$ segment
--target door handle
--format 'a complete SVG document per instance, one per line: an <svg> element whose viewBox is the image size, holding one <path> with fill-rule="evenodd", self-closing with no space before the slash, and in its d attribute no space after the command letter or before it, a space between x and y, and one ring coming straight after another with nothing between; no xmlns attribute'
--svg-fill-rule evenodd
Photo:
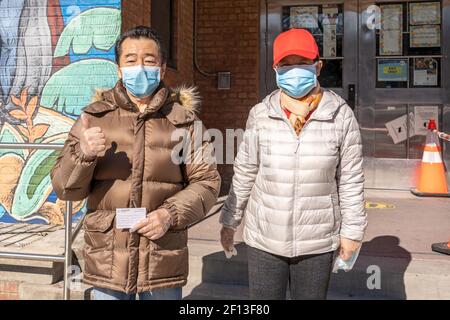
<svg viewBox="0 0 450 320"><path fill-rule="evenodd" d="M348 104L354 112L356 100L356 88L355 84L349 84L348 87L348 98L347 100Z"/></svg>

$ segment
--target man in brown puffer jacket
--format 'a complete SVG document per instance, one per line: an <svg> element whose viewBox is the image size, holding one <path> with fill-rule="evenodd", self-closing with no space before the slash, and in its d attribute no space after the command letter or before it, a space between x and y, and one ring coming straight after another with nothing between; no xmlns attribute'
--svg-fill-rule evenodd
<svg viewBox="0 0 450 320"><path fill-rule="evenodd" d="M87 214L84 222L85 238L85 267L83 271L83 281L94 286L94 298L99 299L135 299L137 292L141 299L181 299L181 286L187 283L188 267L187 226L203 218L216 202L220 186L220 178L215 163L213 147L204 127L196 115L199 100L194 89L171 90L162 83L166 68L166 60L158 37L154 31L147 27L137 27L122 35L116 46L120 80L113 89L98 93L94 102L85 108L81 118L73 125L63 150L51 174L52 184L59 199L77 201L87 197ZM146 218L138 222L130 229L117 229L117 208L145 208Z"/></svg>

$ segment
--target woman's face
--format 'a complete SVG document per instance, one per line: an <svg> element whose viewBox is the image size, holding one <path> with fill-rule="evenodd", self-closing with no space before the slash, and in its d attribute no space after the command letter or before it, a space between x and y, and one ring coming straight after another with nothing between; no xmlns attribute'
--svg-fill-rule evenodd
<svg viewBox="0 0 450 320"><path fill-rule="evenodd" d="M309 59L301 56L295 55L289 55L281 60L277 65L276 68L280 67L298 65L312 65L315 63L314 60ZM317 76L320 76L320 73L323 66L323 62L319 59L316 66Z"/></svg>

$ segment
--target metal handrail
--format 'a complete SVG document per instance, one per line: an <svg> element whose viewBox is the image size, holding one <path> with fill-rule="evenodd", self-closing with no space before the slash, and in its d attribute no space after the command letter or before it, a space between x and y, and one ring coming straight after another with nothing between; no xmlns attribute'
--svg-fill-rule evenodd
<svg viewBox="0 0 450 320"><path fill-rule="evenodd" d="M13 150L31 149L38 150L62 150L64 146L63 144L38 144L32 143L24 144L26 143L20 144L22 143L0 143L0 149Z"/></svg>
<svg viewBox="0 0 450 320"><path fill-rule="evenodd" d="M72 232L72 219L73 205L72 201L66 201L66 207L64 219L65 221L65 232L64 255L33 254L20 253L16 252L0 252L0 258L27 260L54 262L64 262L63 289L63 300L70 300L70 291L69 272L72 262L72 246L73 242L80 229L83 219L82 217L76 226L74 232ZM33 149L34 150L62 150L64 146L63 144L30 144L8 143L0 143L0 149L13 150Z"/></svg>

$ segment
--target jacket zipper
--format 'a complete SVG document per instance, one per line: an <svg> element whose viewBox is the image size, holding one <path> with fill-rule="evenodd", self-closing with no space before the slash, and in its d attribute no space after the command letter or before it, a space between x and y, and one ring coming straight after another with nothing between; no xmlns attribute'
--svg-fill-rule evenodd
<svg viewBox="0 0 450 320"><path fill-rule="evenodd" d="M298 188L297 180L298 178L300 165L299 164L300 158L298 154L299 149L300 145L300 140L303 133L307 126L310 122L313 119L309 118L305 123L303 127L298 136L296 154L295 158L296 158L295 178L294 179L295 183L294 202L294 209L296 208L297 200L298 197L297 192L297 186ZM294 256L300 256L297 253L295 225L294 223L294 231L293 229L294 235ZM294 212L294 216L295 218L295 214Z"/></svg>
<svg viewBox="0 0 450 320"><path fill-rule="evenodd" d="M282 118L282 119L289 127L293 135L295 136L297 143L296 149L294 153L296 155L295 158L294 181L294 190L293 213L293 229L292 227L293 235L293 256L298 256L296 250L297 252L296 243L296 223L295 219L296 215L297 193L297 182L298 178L299 160L298 151L299 151L301 136L304 130L312 119L310 118L306 121L299 135L297 135L294 129L290 123L289 124L288 120L283 117Z"/></svg>

